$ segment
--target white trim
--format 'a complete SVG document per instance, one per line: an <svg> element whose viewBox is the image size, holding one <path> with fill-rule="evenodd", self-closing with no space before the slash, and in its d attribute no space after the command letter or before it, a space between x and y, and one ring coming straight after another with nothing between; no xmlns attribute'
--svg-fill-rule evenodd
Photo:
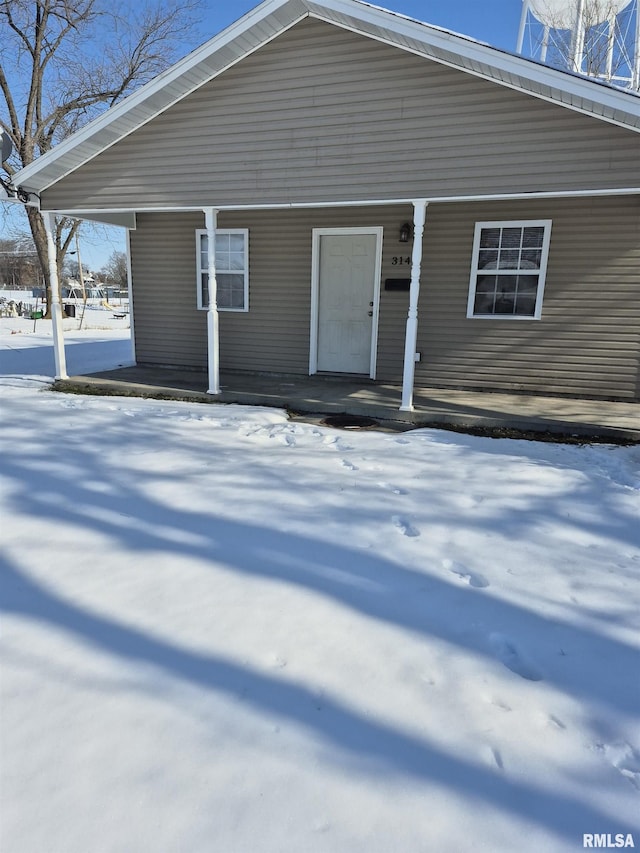
<svg viewBox="0 0 640 853"><path fill-rule="evenodd" d="M450 196L434 196L427 199L429 204L438 204L546 199L565 198L580 198L640 195L640 187L636 187L515 193L497 193L480 195ZM415 201L412 197L396 198L300 202L220 205L217 209L221 212L260 210L321 209L335 207L363 207L385 205L411 205ZM48 211L58 215L79 218L86 214L101 212L108 213L132 212L137 213L178 213L201 212L202 206L193 205L181 207L147 207L125 208L106 208L101 211L93 209L72 210L55 209Z"/></svg>
<svg viewBox="0 0 640 853"><path fill-rule="evenodd" d="M127 228L126 235L126 250L127 272L128 289L129 317L131 340L131 349L132 365L136 364L136 352L134 318L133 283L131 252L131 233Z"/></svg>
<svg viewBox="0 0 640 853"><path fill-rule="evenodd" d="M377 365L377 353L382 262L383 226L377 226L356 227L312 228L312 265L311 288L310 343L309 375L318 373L318 340L319 306L320 239L322 236L360 234L368 234L376 236L376 252L374 278L373 309L371 335L370 378L375 380Z"/></svg>
<svg viewBox="0 0 640 853"><path fill-rule="evenodd" d="M319 279L320 235L315 227L312 231L312 254L311 277L311 305L310 328L310 341L309 374L312 375L316 374L318 369L318 335L319 313Z"/></svg>
<svg viewBox="0 0 640 853"><path fill-rule="evenodd" d="M217 302L217 310L234 313L245 313L249 311L249 230L245 228L216 228L216 235L237 234L242 234L244 238L244 251L245 261L243 273L244 281L244 299L242 308L223 307ZM202 292L202 274L206 272L201 266L201 238L208 233L206 229L196 229L196 265L197 275L196 282L197 310L208 310L208 305L203 305ZM216 273L221 274L233 272L216 268ZM240 270L234 272L240 275Z"/></svg>
<svg viewBox="0 0 640 853"><path fill-rule="evenodd" d="M476 320L523 321L541 320L552 224L552 220L546 220L507 220L476 222L474 235L466 318ZM527 227L544 227L544 232L540 267L535 272L538 278L538 282L534 315L500 314L474 314L477 275L479 274L478 261L482 229L495 228L525 228ZM527 274L527 270L503 269L489 269L486 274L501 274L508 275Z"/></svg>
<svg viewBox="0 0 640 853"><path fill-rule="evenodd" d="M402 397L400 411L413 411L413 397L418 326L418 308L421 279L421 269L423 253L423 241L428 203L424 198L413 202L413 237L411 279L408 311L406 324L403 374Z"/></svg>
<svg viewBox="0 0 640 853"><path fill-rule="evenodd" d="M215 240L218 210L214 208L204 208L207 238L208 242L208 293L209 299L207 313L207 337L208 371L209 384L207 393L215 395L221 393L219 364L220 358L218 312L217 305L217 288L215 258Z"/></svg>

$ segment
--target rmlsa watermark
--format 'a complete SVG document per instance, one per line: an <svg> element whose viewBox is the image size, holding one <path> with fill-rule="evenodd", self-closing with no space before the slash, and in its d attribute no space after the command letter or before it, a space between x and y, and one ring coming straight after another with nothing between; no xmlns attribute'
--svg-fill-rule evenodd
<svg viewBox="0 0 640 853"><path fill-rule="evenodd" d="M629 833L627 834L620 833L616 834L583 834L583 848L635 848L633 835Z"/></svg>

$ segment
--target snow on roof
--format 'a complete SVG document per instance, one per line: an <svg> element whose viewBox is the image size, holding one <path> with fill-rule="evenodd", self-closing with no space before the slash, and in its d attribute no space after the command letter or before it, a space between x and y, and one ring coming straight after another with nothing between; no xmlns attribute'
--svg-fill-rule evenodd
<svg viewBox="0 0 640 853"><path fill-rule="evenodd" d="M473 39L408 17L359 0L266 0L222 32L196 49L164 72L15 175L14 184L32 192L41 192L87 162L303 19L309 17L336 25L429 59L635 131L640 131L640 98L635 94L574 74L552 68Z"/></svg>

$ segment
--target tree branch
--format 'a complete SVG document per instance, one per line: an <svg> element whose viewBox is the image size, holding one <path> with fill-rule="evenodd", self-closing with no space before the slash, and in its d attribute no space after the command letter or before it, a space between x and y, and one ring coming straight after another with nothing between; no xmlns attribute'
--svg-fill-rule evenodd
<svg viewBox="0 0 640 853"><path fill-rule="evenodd" d="M0 64L0 87L6 103L11 127L9 129L3 121L2 125L10 134L16 148L20 134L20 124L15 102L3 68Z"/></svg>
<svg viewBox="0 0 640 853"><path fill-rule="evenodd" d="M139 84L147 82L171 64L177 44L188 35L202 0L141 0L136 4L126 0L0 0L0 21L3 25L0 46L0 92L6 106L0 126L8 131L15 145L15 165L26 166L95 115L101 108L114 104ZM25 211L50 295L46 232L40 211L26 206ZM57 261L60 266L79 224L64 219L56 228L58 253ZM9 67L6 57L16 66Z"/></svg>

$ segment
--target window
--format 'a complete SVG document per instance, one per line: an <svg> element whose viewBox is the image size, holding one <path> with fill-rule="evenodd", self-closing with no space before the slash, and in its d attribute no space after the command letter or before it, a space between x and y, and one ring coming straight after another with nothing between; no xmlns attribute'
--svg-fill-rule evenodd
<svg viewBox="0 0 640 853"><path fill-rule="evenodd" d="M481 222L476 224L467 314L468 318L540 319L551 228L551 220L513 222Z"/></svg>
<svg viewBox="0 0 640 853"><path fill-rule="evenodd" d="M215 230L215 257L218 309L222 311L248 311L248 229L231 229L229 230ZM196 234L197 248L197 288L198 308L207 310L209 301L208 284L208 243L206 230L198 230Z"/></svg>

